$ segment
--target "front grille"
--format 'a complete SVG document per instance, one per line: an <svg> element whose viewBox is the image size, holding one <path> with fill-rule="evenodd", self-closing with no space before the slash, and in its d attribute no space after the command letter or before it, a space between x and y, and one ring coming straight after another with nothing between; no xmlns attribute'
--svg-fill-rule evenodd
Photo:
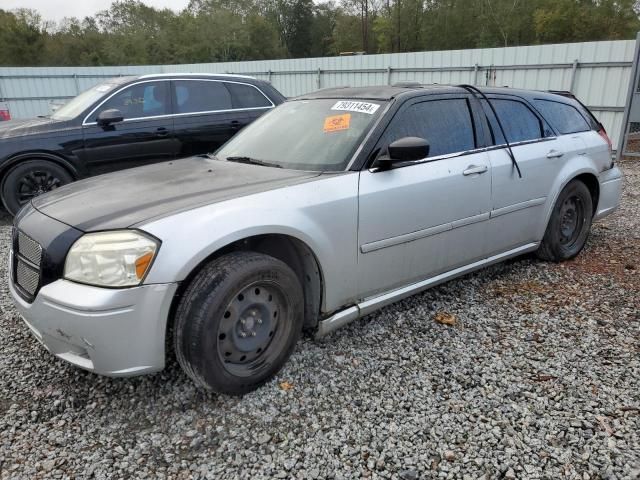
<svg viewBox="0 0 640 480"><path fill-rule="evenodd" d="M34 295L39 285L40 278L40 274L38 270L34 269L24 262L21 258L17 258L16 275L16 281L29 295Z"/></svg>
<svg viewBox="0 0 640 480"><path fill-rule="evenodd" d="M32 263L35 267L40 268L41 259L42 255L42 250L41 246L37 242L26 235L22 232L18 230L18 253L27 260Z"/></svg>
<svg viewBox="0 0 640 480"><path fill-rule="evenodd" d="M42 248L40 244L19 230L17 230L14 240L14 269L13 273L15 282L29 297L34 297L40 285L41 273Z"/></svg>

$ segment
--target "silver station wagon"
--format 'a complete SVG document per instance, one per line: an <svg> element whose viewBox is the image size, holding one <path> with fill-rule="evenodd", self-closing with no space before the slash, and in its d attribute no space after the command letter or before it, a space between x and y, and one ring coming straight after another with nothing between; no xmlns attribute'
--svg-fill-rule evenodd
<svg viewBox="0 0 640 480"><path fill-rule="evenodd" d="M137 168L80 181L32 200L15 218L10 269L10 287L16 306L35 335L52 354L87 370L109 376L139 375L163 369L172 344L181 367L198 385L217 392L240 394L251 391L272 377L290 357L303 328L321 336L392 302L442 282L508 258L535 251L545 260L560 261L575 257L585 245L592 222L610 214L619 204L622 176L612 160L611 144L602 126L579 101L556 94L500 88L406 85L324 90L285 102L241 131L214 154Z"/></svg>

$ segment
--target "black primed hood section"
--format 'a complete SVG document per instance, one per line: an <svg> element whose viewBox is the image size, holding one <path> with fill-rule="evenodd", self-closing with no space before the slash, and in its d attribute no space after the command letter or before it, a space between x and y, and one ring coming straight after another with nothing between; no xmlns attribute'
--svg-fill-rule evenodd
<svg viewBox="0 0 640 480"><path fill-rule="evenodd" d="M90 231L126 228L154 218L160 217L201 206L304 182L317 177L318 173L242 164L199 157L192 157L184 159L126 170L91 178L62 187L32 201L33 206L42 213L83 231Z"/></svg>
<svg viewBox="0 0 640 480"><path fill-rule="evenodd" d="M25 120L18 119L0 122L0 139L5 139L36 134L50 133L69 128L71 122L67 121L56 121L49 118L38 118Z"/></svg>

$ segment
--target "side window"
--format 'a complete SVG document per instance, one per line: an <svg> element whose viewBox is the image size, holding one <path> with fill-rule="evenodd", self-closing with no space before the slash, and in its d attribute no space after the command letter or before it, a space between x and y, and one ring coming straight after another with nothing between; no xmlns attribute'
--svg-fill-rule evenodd
<svg viewBox="0 0 640 480"><path fill-rule="evenodd" d="M144 118L162 115L167 115L171 113L169 90L169 82L165 81L159 82L150 82L142 83L129 87L118 93L102 105L96 112L93 121L96 121L96 118L100 112L110 109L118 109L123 115L124 119Z"/></svg>
<svg viewBox="0 0 640 480"><path fill-rule="evenodd" d="M587 131L590 130L590 126L576 108L570 105L558 102L545 100L534 100L535 106L554 128L561 134L567 134Z"/></svg>
<svg viewBox="0 0 640 480"><path fill-rule="evenodd" d="M225 110L229 110L232 108L231 95L223 82L215 81L178 80L173 82L175 91L175 98L176 104L175 109L176 113L192 113Z"/></svg>
<svg viewBox="0 0 640 480"><path fill-rule="evenodd" d="M272 103L263 93L253 86L237 83L225 82L225 83L231 95L233 108L239 109L244 108L254 108L271 107Z"/></svg>
<svg viewBox="0 0 640 480"><path fill-rule="evenodd" d="M466 99L447 99L445 100L433 100L414 104L399 111L393 119L383 135L383 143L385 147L394 141L404 137L413 136L426 139L430 145L429 157L475 149L475 138L470 109Z"/></svg>
<svg viewBox="0 0 640 480"><path fill-rule="evenodd" d="M545 137L545 133L552 134L552 132L544 132L539 118L532 112L530 108L520 101L505 99L491 99L492 104L500 118L501 123L506 133L508 140L512 143L537 139ZM498 145L505 143L501 130L490 107L486 104L486 100L482 100L481 103L489 119L489 123L494 137L495 143Z"/></svg>

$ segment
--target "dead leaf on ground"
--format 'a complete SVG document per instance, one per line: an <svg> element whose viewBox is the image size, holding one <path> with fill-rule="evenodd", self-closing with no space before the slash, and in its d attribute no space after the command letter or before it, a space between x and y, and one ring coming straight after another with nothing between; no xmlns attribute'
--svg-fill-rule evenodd
<svg viewBox="0 0 640 480"><path fill-rule="evenodd" d="M533 381L543 382L557 379L557 377L552 375L539 374L531 379L535 380Z"/></svg>
<svg viewBox="0 0 640 480"><path fill-rule="evenodd" d="M439 312L435 315L434 319L436 322L442 324L452 326L456 325L457 321L456 317L452 314L445 312Z"/></svg>
<svg viewBox="0 0 640 480"><path fill-rule="evenodd" d="M601 427L607 434L607 435L612 436L614 432L614 431L610 425L608 424L607 419L603 416L595 416L598 421Z"/></svg>
<svg viewBox="0 0 640 480"><path fill-rule="evenodd" d="M285 381L284 381L279 384L280 389L284 390L285 391L289 391L293 389L294 387L292 383Z"/></svg>

